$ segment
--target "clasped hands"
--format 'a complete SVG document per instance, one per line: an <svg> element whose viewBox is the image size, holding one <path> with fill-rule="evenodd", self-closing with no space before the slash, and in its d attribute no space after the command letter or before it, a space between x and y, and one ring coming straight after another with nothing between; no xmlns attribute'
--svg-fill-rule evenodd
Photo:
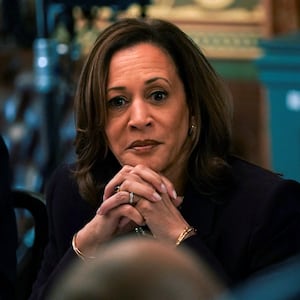
<svg viewBox="0 0 300 300"><path fill-rule="evenodd" d="M173 185L167 178L145 166L138 165L134 167L128 166L124 166L106 186L103 197L103 202L99 208L97 214L107 216L114 214L119 217L118 231L130 231L137 225L141 226L147 224L153 235L158 238L168 239L170 229L175 228L179 225L181 230L186 224L177 208L181 203L183 197L178 197Z"/></svg>
<svg viewBox="0 0 300 300"><path fill-rule="evenodd" d="M77 239L78 247L86 253L93 254L100 245L116 236L132 231L137 226L147 225L153 236L157 239L175 245L177 238L189 225L183 217L178 208L184 198L178 197L172 182L164 176L143 165L138 165L134 167L126 165L116 174L106 186L103 195L103 201L97 211L96 216L78 232ZM116 193L116 187L118 187L118 191ZM132 203L130 205L130 198Z"/></svg>

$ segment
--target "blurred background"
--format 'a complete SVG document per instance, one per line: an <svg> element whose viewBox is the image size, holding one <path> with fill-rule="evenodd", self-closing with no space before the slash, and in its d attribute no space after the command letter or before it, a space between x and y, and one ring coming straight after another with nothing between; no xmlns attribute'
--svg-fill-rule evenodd
<svg viewBox="0 0 300 300"><path fill-rule="evenodd" d="M77 80L83 61L98 33L109 24L122 17L158 17L174 22L193 38L200 46L219 74L224 78L232 93L235 107L233 135L235 152L245 158L259 165L281 173L286 177L300 180L300 0L145 0L141 1L67 0L0 0L1 5L0 22L0 130L9 149L13 171L13 187L42 193L47 179L55 167L61 162L74 160L73 140L74 136L73 107L73 98Z"/></svg>

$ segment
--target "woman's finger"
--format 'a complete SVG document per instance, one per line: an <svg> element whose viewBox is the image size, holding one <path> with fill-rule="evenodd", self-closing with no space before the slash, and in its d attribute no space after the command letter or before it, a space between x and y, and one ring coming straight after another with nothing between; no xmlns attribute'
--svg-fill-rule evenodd
<svg viewBox="0 0 300 300"><path fill-rule="evenodd" d="M97 214L104 217L109 219L111 218L113 219L117 219L118 227L123 226L124 226L130 222L122 221L124 218L129 220L135 224L140 225L144 224L144 219L143 217L137 209L133 206L129 204L123 204L114 209L110 210L107 214L103 215L102 215L97 212Z"/></svg>
<svg viewBox="0 0 300 300"><path fill-rule="evenodd" d="M108 183L105 187L103 197L103 201L104 201L115 193L115 188L120 185L124 180L133 167L126 165L108 182Z"/></svg>
<svg viewBox="0 0 300 300"><path fill-rule="evenodd" d="M173 185L167 178L147 167L143 165L137 165L131 169L129 173L131 174L135 174L141 177L144 181L148 183L152 186L160 193L169 193L170 198L175 198L176 192Z"/></svg>
<svg viewBox="0 0 300 300"><path fill-rule="evenodd" d="M176 201L177 197L177 193L176 190L175 190L173 185L165 176L161 175L162 180L165 186L166 186L167 192L172 199Z"/></svg>
<svg viewBox="0 0 300 300"><path fill-rule="evenodd" d="M128 174L127 178L123 182L120 187L120 191L125 190L129 192L133 192L134 194L147 199L154 202L162 200L161 199L161 197L159 193L155 190L153 186L146 182L141 180L140 178L134 178L138 176L135 174Z"/></svg>
<svg viewBox="0 0 300 300"><path fill-rule="evenodd" d="M107 213L109 211L123 204L130 204L130 193L129 193L126 191L119 191L102 203L98 209L97 214L103 215Z"/></svg>

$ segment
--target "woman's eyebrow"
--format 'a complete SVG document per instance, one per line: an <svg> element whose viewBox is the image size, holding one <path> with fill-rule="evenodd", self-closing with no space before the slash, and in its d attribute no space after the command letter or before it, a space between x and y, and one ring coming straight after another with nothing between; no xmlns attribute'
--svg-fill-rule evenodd
<svg viewBox="0 0 300 300"><path fill-rule="evenodd" d="M150 79L149 79L145 81L146 84L150 84L158 80L162 80L168 83L169 85L170 83L166 78L162 77L155 77Z"/></svg>
<svg viewBox="0 0 300 300"><path fill-rule="evenodd" d="M114 86L116 87L111 87L107 89L107 92L114 90L120 90L118 91L124 90L127 88L123 86Z"/></svg>

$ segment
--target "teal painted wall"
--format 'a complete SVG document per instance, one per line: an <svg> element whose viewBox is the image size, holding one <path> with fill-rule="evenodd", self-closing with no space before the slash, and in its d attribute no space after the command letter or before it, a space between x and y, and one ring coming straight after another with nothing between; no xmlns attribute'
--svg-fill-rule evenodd
<svg viewBox="0 0 300 300"><path fill-rule="evenodd" d="M259 69L259 77L261 82L267 88L270 111L269 125L271 130L271 154L273 169L278 172L283 173L284 177L295 179L300 181L300 33L295 33L262 42L265 54L257 62Z"/></svg>

